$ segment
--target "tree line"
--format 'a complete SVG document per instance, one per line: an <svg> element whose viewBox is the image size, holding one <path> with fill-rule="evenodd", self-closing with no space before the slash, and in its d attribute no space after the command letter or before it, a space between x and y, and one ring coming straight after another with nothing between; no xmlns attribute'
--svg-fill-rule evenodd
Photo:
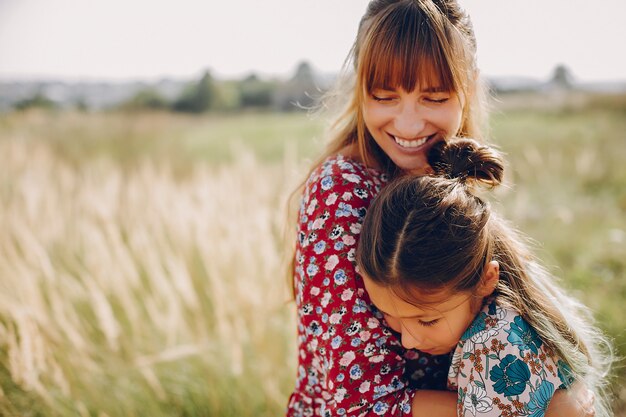
<svg viewBox="0 0 626 417"><path fill-rule="evenodd" d="M199 78L188 83L176 97L168 97L156 86L142 87L129 97L116 103L109 108L125 110L157 110L199 114L209 112L222 112L248 110L297 111L313 106L315 98L322 94L311 65L301 61L292 77L286 80L274 79L264 79L255 74L251 74L239 80L218 80L208 70L203 72ZM18 111L34 107L52 109L66 106L47 97L45 93L39 91L28 98L18 101L12 107ZM73 102L73 107L83 110L90 109L85 101L79 102L80 106Z"/></svg>

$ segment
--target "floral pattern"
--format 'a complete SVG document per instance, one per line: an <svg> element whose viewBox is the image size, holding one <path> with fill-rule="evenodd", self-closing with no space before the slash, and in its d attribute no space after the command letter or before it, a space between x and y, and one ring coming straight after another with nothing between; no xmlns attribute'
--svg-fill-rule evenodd
<svg viewBox="0 0 626 417"><path fill-rule="evenodd" d="M411 403L416 388L445 389L449 356L435 357L403 348L397 335L387 327L383 317L371 304L355 266L355 252L363 218L371 200L387 182L385 175L342 156L333 156L324 161L311 175L306 184L300 207L294 281L298 319L298 362L296 387L290 398L287 411L287 416L405 416L411 414Z"/></svg>
<svg viewBox="0 0 626 417"><path fill-rule="evenodd" d="M496 298L489 300L462 336L453 355L448 377L448 389L458 390L458 416L501 416L505 417L520 416L543 417L556 388L563 388L572 382L570 370L542 341L534 329L516 312L499 306Z"/></svg>

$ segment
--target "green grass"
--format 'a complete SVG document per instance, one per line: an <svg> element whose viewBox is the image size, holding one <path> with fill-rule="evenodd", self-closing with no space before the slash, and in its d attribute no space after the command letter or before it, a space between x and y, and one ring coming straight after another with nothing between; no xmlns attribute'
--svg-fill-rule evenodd
<svg viewBox="0 0 626 417"><path fill-rule="evenodd" d="M255 114L190 117L165 113L73 113L37 111L0 115L0 415L57 416L203 416L207 415L280 416L295 378L295 324L281 272L282 243L278 237L283 218L281 202L322 147L323 122L300 114ZM622 311L626 295L626 152L626 123L623 99L593 97L588 105L537 110L522 106L494 112L491 122L494 140L508 156L508 186L496 191L497 207L538 244L539 255L576 295L592 308L602 328L614 339L618 357L626 356L626 317ZM626 375L623 360L614 382L617 415L624 415Z"/></svg>

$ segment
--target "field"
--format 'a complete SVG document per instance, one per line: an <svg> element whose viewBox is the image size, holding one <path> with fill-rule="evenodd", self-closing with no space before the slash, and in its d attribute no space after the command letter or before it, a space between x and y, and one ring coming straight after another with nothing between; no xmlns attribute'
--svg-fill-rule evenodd
<svg viewBox="0 0 626 417"><path fill-rule="evenodd" d="M163 113L83 113L32 111L0 115L0 416L281 416L295 377L295 316L283 270L286 251L283 244L286 199L323 145L323 121L300 114L250 114L192 117ZM575 105L533 106L525 99L504 98L496 105L491 122L493 138L510 161L508 185L497 192L495 205L536 241L539 254L569 289L593 309L602 328L614 341L618 358L626 355L626 165L626 107L624 98L597 97L566 101ZM626 362L618 360L613 378L616 415L626 416Z"/></svg>

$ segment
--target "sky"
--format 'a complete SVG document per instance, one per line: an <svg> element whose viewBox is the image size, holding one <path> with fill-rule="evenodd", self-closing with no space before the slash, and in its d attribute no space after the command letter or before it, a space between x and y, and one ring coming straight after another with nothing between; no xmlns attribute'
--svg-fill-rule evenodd
<svg viewBox="0 0 626 417"><path fill-rule="evenodd" d="M0 0L0 80L43 79L117 81L196 77L208 68L217 78L237 78L255 72L263 76L289 76L301 60L308 60L316 70L329 73L339 70L354 39L359 19L365 10L368 0L33 0ZM576 79L585 82L626 80L626 0L458 0L472 18L478 44L478 64L482 74L492 77L516 76L543 79L548 78L557 64L566 64Z"/></svg>

